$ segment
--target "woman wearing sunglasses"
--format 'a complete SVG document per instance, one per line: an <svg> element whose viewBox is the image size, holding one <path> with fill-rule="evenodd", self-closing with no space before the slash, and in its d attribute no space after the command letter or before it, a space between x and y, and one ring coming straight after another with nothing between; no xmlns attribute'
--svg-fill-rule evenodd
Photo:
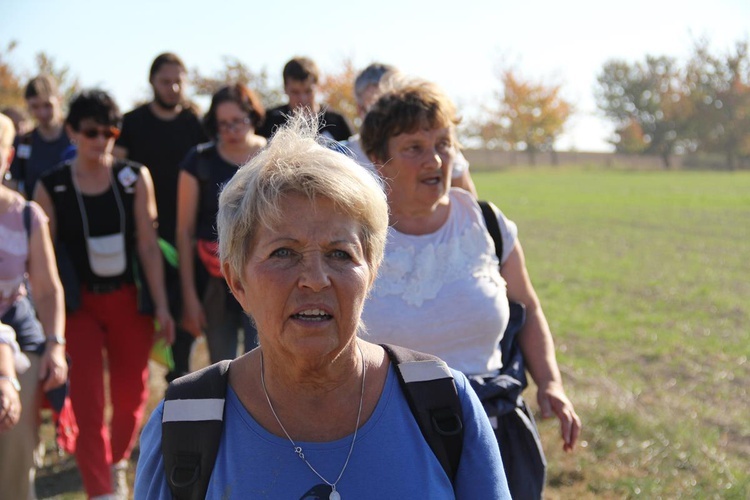
<svg viewBox="0 0 750 500"><path fill-rule="evenodd" d="M147 395L147 365L155 331L171 342L173 335L173 321L169 312L156 230L157 216L151 176L143 165L113 158L112 151L121 119L118 107L108 94L98 89L83 92L72 101L66 123L68 135L77 147L76 155L42 177L35 191L35 199L47 213L60 267L68 312L66 322L68 352L71 358L71 398L80 431L76 448L76 457L87 494L92 498L126 495L125 471L143 413ZM136 284L137 268L145 279L155 303L154 317L139 313ZM105 420L104 365L108 367L112 415L110 425Z"/></svg>
<svg viewBox="0 0 750 500"><path fill-rule="evenodd" d="M254 133L265 117L265 111L257 95L241 83L220 88L213 96L210 108L203 121L208 135L215 141L200 145L191 150L181 164L178 181L177 228L176 240L178 249L183 301L183 328L197 337L205 333L212 363L237 357L238 334L241 327L244 332L244 353L257 346L257 331L239 304L230 293L220 269L216 223L218 208L218 195L222 186L233 177L240 165L244 165L266 145L266 139Z"/></svg>

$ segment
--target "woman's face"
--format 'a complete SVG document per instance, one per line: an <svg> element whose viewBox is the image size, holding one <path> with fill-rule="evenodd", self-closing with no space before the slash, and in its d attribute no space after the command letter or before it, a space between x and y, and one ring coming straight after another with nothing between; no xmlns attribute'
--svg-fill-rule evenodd
<svg viewBox="0 0 750 500"><path fill-rule="evenodd" d="M242 110L238 104L232 101L225 101L218 105L215 110L218 137L219 141L227 145L245 144L246 136L254 131L248 113Z"/></svg>
<svg viewBox="0 0 750 500"><path fill-rule="evenodd" d="M281 222L272 229L261 226L256 235L241 281L233 278L228 279L233 292L243 307L255 319L261 344L265 352L292 357L296 361L308 364L325 364L339 354L356 335L364 302L374 277L366 259L360 235L361 227L357 221L335 209L333 202L325 198L318 198L314 204L304 195L292 193L283 197L280 204L282 215Z"/></svg>
<svg viewBox="0 0 750 500"><path fill-rule="evenodd" d="M386 181L389 187L388 199L393 211L415 211L432 210L447 193L450 187L453 160L455 155L452 127L442 127L428 130L423 129L410 133L404 133L391 137L388 142L389 156L377 170Z"/></svg>
<svg viewBox="0 0 750 500"><path fill-rule="evenodd" d="M116 127L99 124L93 118L86 118L81 120L77 131L68 126L68 133L70 138L76 145L77 150L76 155L80 158L87 161L96 161L103 162L106 156L110 155L113 149L115 141L120 132Z"/></svg>

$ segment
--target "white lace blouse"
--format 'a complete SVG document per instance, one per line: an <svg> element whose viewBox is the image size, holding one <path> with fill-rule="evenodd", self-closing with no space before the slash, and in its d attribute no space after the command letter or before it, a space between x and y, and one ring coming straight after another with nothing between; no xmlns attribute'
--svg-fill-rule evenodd
<svg viewBox="0 0 750 500"><path fill-rule="evenodd" d="M366 302L362 316L367 332L363 337L377 343L392 343L439 356L451 367L470 375L491 373L502 366L501 355L497 345L508 321L509 313L505 282L499 272L494 243L486 228L480 208L470 194L454 187L450 192L450 214L444 225L434 233L423 235L408 235L389 228L384 260L370 298ZM517 236L517 226L496 209L503 240L503 262L513 249Z"/></svg>

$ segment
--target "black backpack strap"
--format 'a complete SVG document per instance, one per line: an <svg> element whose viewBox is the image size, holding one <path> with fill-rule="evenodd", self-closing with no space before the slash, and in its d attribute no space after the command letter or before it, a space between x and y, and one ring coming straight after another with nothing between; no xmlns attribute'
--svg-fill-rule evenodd
<svg viewBox="0 0 750 500"><path fill-rule="evenodd" d="M211 166L209 162L209 155L217 148L213 142L206 143L200 144L196 147L196 154L197 158L196 171L198 181L202 184L208 183L210 181L211 171Z"/></svg>
<svg viewBox="0 0 750 500"><path fill-rule="evenodd" d="M26 201L22 212L23 222L27 237L27 241L30 241L31 233L31 209L30 202Z"/></svg>
<svg viewBox="0 0 750 500"><path fill-rule="evenodd" d="M495 244L495 252L502 268L503 241L499 225L497 219L497 215L492 208L489 202L480 200L478 202L484 218L487 229Z"/></svg>
<svg viewBox="0 0 750 500"><path fill-rule="evenodd" d="M168 387L165 396L162 424L162 451L167 481L174 498L180 500L196 500L205 498L218 450L223 427L224 407L228 381L228 372L231 361L225 360L175 380Z"/></svg>
<svg viewBox="0 0 750 500"><path fill-rule="evenodd" d="M387 344L382 344L396 368L400 384L415 418L425 439L450 479L452 483L457 473L463 446L462 408L454 380L446 364L440 358L401 347Z"/></svg>
<svg viewBox="0 0 750 500"><path fill-rule="evenodd" d="M25 199L30 199L33 193L26 193L26 181L28 158L29 156L20 157L17 152L15 153L18 158L17 168L18 176L16 180L19 192L24 195ZM18 142L18 146L24 146L27 148L31 148L33 130L21 136ZM9 168L7 173L11 172ZM30 152L26 154L30 154Z"/></svg>

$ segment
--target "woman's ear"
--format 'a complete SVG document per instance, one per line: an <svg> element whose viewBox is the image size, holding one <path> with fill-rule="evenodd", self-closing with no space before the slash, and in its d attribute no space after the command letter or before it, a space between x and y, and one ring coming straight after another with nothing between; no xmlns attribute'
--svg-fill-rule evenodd
<svg viewBox="0 0 750 500"><path fill-rule="evenodd" d="M237 276L234 272L229 262L225 261L222 264L222 273L232 293L240 304L244 304L244 300L246 293L245 286L240 276Z"/></svg>
<svg viewBox="0 0 750 500"><path fill-rule="evenodd" d="M73 128L69 123L65 123L65 131L68 137L72 142L74 138L74 135L76 132Z"/></svg>

